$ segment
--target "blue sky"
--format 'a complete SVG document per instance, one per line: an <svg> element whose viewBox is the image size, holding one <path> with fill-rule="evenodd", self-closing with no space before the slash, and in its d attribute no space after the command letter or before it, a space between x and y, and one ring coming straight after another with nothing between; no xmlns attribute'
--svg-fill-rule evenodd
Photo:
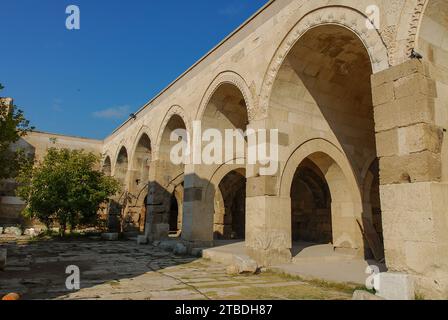
<svg viewBox="0 0 448 320"><path fill-rule="evenodd" d="M6 87L0 95L14 97L16 105L25 111L27 117L36 128L41 131L103 139L125 120L130 113L137 110L266 3L267 0L73 0L1 0L0 11L0 82ZM81 30L70 31L65 28L66 17L65 8L71 4L78 5L81 12Z"/></svg>

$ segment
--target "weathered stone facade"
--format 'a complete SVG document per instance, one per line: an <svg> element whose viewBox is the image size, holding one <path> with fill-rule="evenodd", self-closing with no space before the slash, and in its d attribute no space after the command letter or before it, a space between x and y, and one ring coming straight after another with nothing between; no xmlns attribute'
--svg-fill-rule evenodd
<svg viewBox="0 0 448 320"><path fill-rule="evenodd" d="M373 227L383 244L389 271L408 273L415 279L418 291L428 297L448 297L448 143L445 137L448 124L448 2L444 0L273 0L146 105L107 138L102 145L105 172L119 177L128 193L124 205L129 213L128 225L142 228L143 218L147 237L158 238L175 231L185 242L211 246L218 233L225 238L241 237L241 227L232 227L234 218L244 224L246 247L251 256L262 266L291 260L292 243L297 240L330 241L337 250L351 250L359 255L368 256L371 252L359 224ZM191 133L194 120L201 120L203 128L230 129L276 129L280 131L279 170L271 176L261 176L259 165L173 165L169 160L171 132L182 127ZM365 10L372 5L379 7L380 29L370 28ZM235 177L242 172L246 178L245 201L234 204L235 190L242 186ZM245 207L245 218L232 217L227 211L241 211L242 202ZM424 58L416 59L413 51L419 52ZM147 205L146 218L141 217Z"/></svg>

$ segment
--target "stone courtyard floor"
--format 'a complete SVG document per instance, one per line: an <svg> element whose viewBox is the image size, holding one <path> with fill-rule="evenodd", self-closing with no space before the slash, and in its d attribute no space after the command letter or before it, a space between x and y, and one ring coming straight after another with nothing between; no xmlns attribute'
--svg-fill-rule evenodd
<svg viewBox="0 0 448 320"><path fill-rule="evenodd" d="M66 241L49 241L13 242L0 245L8 250L7 268L0 272L0 296L13 292L20 293L23 299L133 300L192 300L197 299L230 300L241 299L248 300L271 299L324 299L343 300L350 299L355 288L350 285L339 285L316 281L307 281L275 273L265 272L255 275L228 275L224 265L202 259L187 257L179 257L152 246L138 246L133 241L109 242L82 240ZM79 266L81 289L75 292L68 292L65 285L67 276L66 268L71 265Z"/></svg>

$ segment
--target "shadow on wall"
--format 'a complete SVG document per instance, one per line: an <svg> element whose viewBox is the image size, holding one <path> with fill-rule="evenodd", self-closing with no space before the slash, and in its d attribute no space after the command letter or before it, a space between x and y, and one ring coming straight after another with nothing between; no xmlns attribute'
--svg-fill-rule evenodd
<svg viewBox="0 0 448 320"><path fill-rule="evenodd" d="M178 238L182 235L184 200L184 181L181 177L177 183L170 184L165 187L156 182L150 182L145 215L145 233L148 235L152 235L153 239L158 240L173 238Z"/></svg>
<svg viewBox="0 0 448 320"><path fill-rule="evenodd" d="M214 240L245 240L246 202L246 183L245 170L241 169L239 170L231 170L220 182L218 188L215 192L214 203Z"/></svg>
<svg viewBox="0 0 448 320"><path fill-rule="evenodd" d="M146 226L152 230L146 230L155 239L181 237L183 240L211 243L215 240L245 239L245 206L246 180L244 172L230 170L222 179L217 187L207 179L203 179L195 174L186 175L182 182L167 188L156 182L150 183L147 209ZM184 189L185 185L191 186Z"/></svg>

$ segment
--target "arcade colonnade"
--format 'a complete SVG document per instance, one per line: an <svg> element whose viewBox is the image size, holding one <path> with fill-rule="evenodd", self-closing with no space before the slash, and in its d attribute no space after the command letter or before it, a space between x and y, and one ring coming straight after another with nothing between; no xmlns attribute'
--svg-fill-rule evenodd
<svg viewBox="0 0 448 320"><path fill-rule="evenodd" d="M419 292L434 297L448 297L448 151L445 137L448 123L448 2L439 0L377 1L327 1L302 1L277 0L270 2L253 17L150 102L104 141L104 172L116 176L123 184L123 192L114 199L120 205L124 230L144 232L150 240L176 236L191 247L211 246L216 239L244 239L248 253L262 266L291 261L292 242L332 243L336 250L350 251L361 257L384 257L390 271L408 273L415 279ZM232 162L217 164L173 164L169 154L175 144L169 137L179 129L184 129L192 135L194 121L201 121L202 130L212 128L222 133L226 130L279 129L279 160L277 172L268 176L260 174L260 164L248 164L245 157L236 153ZM365 8L372 2L377 4L382 22L379 29L367 28ZM418 51L424 58L416 59L412 51Z"/></svg>

